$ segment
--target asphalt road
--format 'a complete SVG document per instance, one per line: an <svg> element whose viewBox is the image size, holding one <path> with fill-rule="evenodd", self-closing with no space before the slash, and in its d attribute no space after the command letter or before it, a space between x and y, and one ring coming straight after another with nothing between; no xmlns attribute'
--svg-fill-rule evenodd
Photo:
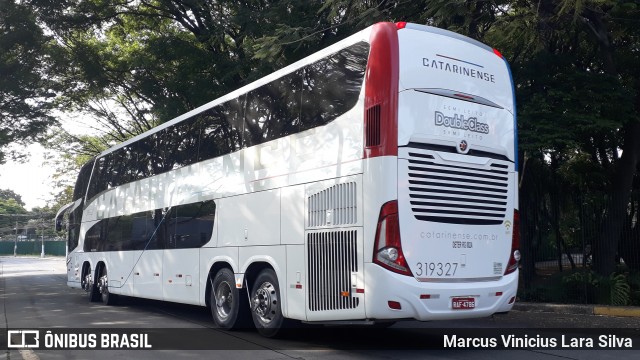
<svg viewBox="0 0 640 360"><path fill-rule="evenodd" d="M228 332L216 329L207 308L139 299L126 298L117 306L105 306L100 303L90 303L82 291L66 287L64 258L24 258L0 257L0 294L4 316L0 328L15 329L54 329L81 328L87 329L138 328L149 329L172 328L168 340L189 342L195 336L206 336L212 350L1 350L0 359L36 360L41 359L172 359L176 358L273 359L410 359L414 358L455 359L494 359L500 356L516 357L520 359L603 359L640 358L640 350L533 350L425 349L425 344L440 344L443 340L439 328L453 328L478 337L489 337L494 329L545 328L552 334L580 337L591 327L596 334L608 334L607 329L624 328L620 334L640 344L640 318L623 318L599 316L523 312L513 311L508 314L473 320L440 322L422 322L410 321L399 323L388 329L304 327L294 329L283 339L265 339L252 330Z"/></svg>

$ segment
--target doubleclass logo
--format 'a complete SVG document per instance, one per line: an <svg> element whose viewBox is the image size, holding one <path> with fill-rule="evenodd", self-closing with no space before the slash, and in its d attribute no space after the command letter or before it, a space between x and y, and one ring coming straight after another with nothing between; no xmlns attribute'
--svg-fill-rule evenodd
<svg viewBox="0 0 640 360"><path fill-rule="evenodd" d="M435 126L442 126L456 129L465 130L476 132L484 134L488 134L490 130L489 125L485 123L480 122L476 117L465 118L464 115L456 114L453 117L444 115L441 111L435 111Z"/></svg>

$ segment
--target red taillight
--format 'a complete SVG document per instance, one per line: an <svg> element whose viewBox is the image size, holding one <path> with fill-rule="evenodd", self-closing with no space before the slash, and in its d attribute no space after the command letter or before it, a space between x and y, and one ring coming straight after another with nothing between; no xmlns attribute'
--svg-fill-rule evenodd
<svg viewBox="0 0 640 360"><path fill-rule="evenodd" d="M454 96L457 97L458 97L469 100L475 100L473 96L466 95L457 93L455 93Z"/></svg>
<svg viewBox="0 0 640 360"><path fill-rule="evenodd" d="M397 29L404 29L406 27L407 23L408 22L396 22L396 25Z"/></svg>
<svg viewBox="0 0 640 360"><path fill-rule="evenodd" d="M493 50L494 54L495 54L501 58L505 58L503 56L497 49L493 48Z"/></svg>
<svg viewBox="0 0 640 360"><path fill-rule="evenodd" d="M382 206L379 217L376 234L374 247L373 262L391 271L408 276L412 276L402 250L400 238L398 211L397 201L393 200L386 203Z"/></svg>
<svg viewBox="0 0 640 360"><path fill-rule="evenodd" d="M388 304L389 308L396 310L401 310L402 308L400 303L396 301L388 301Z"/></svg>
<svg viewBox="0 0 640 360"><path fill-rule="evenodd" d="M519 242L520 238L519 223L519 211L514 209L513 227L511 253L505 274L506 275L514 272L518 267L520 259Z"/></svg>

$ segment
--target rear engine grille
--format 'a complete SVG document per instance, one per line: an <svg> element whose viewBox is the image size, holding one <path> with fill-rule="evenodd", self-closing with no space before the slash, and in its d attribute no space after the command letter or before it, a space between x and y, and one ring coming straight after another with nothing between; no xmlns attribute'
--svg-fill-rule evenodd
<svg viewBox="0 0 640 360"><path fill-rule="evenodd" d="M350 182L348 183L337 184L308 197L308 227L315 227L337 225L357 224L357 215L356 182Z"/></svg>
<svg viewBox="0 0 640 360"><path fill-rule="evenodd" d="M509 183L508 162L492 159L489 166L469 164L459 165L437 163L433 155L414 152L410 152L408 170L410 205L415 218L419 220L445 223L486 225L501 224L505 218Z"/></svg>
<svg viewBox="0 0 640 360"><path fill-rule="evenodd" d="M352 285L352 273L358 272L356 239L357 237L356 230L348 231L315 232L308 234L308 245L309 303L309 310L315 311L353 309L357 307L360 299L351 295Z"/></svg>

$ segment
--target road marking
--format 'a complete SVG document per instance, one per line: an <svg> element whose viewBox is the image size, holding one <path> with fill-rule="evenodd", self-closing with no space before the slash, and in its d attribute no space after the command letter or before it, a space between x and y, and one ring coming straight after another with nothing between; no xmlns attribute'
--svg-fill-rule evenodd
<svg viewBox="0 0 640 360"><path fill-rule="evenodd" d="M35 352L29 349L22 349L18 350L24 360L40 360L40 359L35 353Z"/></svg>

